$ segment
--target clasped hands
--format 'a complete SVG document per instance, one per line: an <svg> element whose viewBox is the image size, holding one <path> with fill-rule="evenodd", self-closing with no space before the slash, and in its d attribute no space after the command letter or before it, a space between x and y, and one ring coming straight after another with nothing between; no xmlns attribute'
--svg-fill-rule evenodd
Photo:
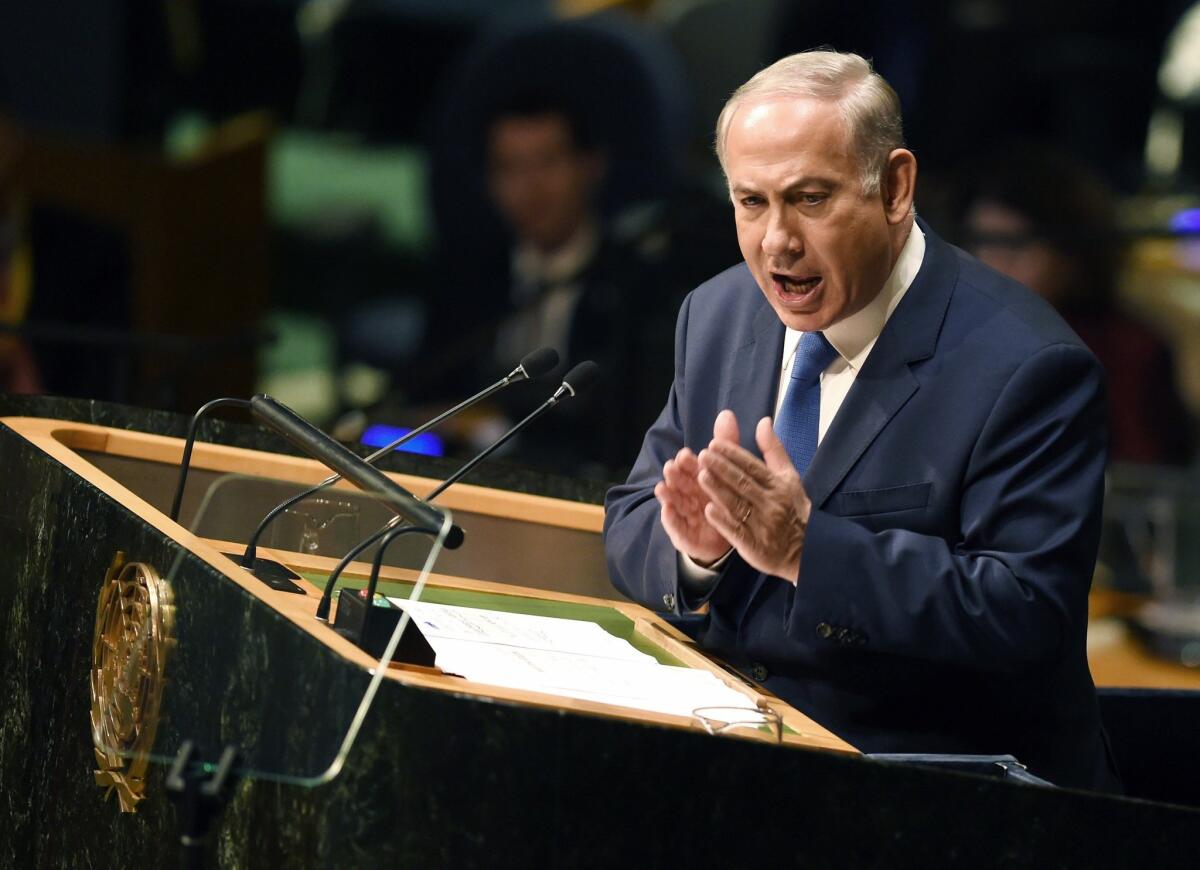
<svg viewBox="0 0 1200 870"><path fill-rule="evenodd" d="M653 491L661 506L661 522L674 547L702 566L711 565L733 549L756 570L796 583L811 503L795 468L767 417L758 422L754 435L763 457L762 461L740 446L738 423L732 411L724 410L716 418L712 442L697 455L685 447L663 465L663 478Z"/></svg>

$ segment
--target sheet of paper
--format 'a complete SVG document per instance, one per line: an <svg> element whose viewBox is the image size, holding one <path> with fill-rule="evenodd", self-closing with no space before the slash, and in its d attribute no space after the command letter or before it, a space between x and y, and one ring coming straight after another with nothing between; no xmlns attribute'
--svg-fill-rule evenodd
<svg viewBox="0 0 1200 870"><path fill-rule="evenodd" d="M591 622L390 599L395 606L408 610L435 651L438 668L478 682L688 717L698 707L754 707L754 699L730 687L708 671L663 665Z"/></svg>
<svg viewBox="0 0 1200 870"><path fill-rule="evenodd" d="M611 635L598 625L587 621L502 612L390 598L393 605L409 612L436 651L435 639L475 641L491 644L570 653L650 663L654 662L653 657L639 651L626 641Z"/></svg>
<svg viewBox="0 0 1200 870"><path fill-rule="evenodd" d="M709 672L652 663L648 664L565 653L505 647L481 651L477 643L450 641L437 651L437 665L447 672L459 674L475 681L689 717L697 707L718 706L754 707L753 699L727 686Z"/></svg>

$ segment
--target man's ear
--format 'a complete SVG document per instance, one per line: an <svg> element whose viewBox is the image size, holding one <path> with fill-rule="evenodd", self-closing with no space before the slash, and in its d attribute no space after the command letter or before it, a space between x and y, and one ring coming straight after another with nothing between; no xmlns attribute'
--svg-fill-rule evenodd
<svg viewBox="0 0 1200 870"><path fill-rule="evenodd" d="M909 216L914 201L917 166L915 155L907 149L900 148L894 150L889 154L882 184L881 194L888 223L894 225L899 224Z"/></svg>

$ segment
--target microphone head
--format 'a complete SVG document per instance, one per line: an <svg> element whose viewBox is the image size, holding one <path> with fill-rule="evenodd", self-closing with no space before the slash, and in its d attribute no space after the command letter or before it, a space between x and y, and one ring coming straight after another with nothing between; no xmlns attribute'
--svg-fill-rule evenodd
<svg viewBox="0 0 1200 870"><path fill-rule="evenodd" d="M464 543L464 531L456 524L452 524L444 542L445 549L454 550L459 548Z"/></svg>
<svg viewBox="0 0 1200 870"><path fill-rule="evenodd" d="M529 380L537 378L553 370L559 364L559 353L552 348L543 347L528 354L521 359L519 366Z"/></svg>
<svg viewBox="0 0 1200 870"><path fill-rule="evenodd" d="M598 378L600 374L600 368L594 361L586 360L573 367L563 378L563 384L573 397L581 391L590 387Z"/></svg>

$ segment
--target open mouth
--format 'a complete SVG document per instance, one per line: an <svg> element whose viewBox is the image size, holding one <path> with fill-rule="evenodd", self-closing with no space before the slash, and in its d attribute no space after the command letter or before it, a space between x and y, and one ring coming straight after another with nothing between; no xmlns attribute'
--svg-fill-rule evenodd
<svg viewBox="0 0 1200 870"><path fill-rule="evenodd" d="M813 295L820 286L822 281L821 276L803 277L792 276L781 273L772 273L772 280L774 291L783 301L800 303L805 301Z"/></svg>

